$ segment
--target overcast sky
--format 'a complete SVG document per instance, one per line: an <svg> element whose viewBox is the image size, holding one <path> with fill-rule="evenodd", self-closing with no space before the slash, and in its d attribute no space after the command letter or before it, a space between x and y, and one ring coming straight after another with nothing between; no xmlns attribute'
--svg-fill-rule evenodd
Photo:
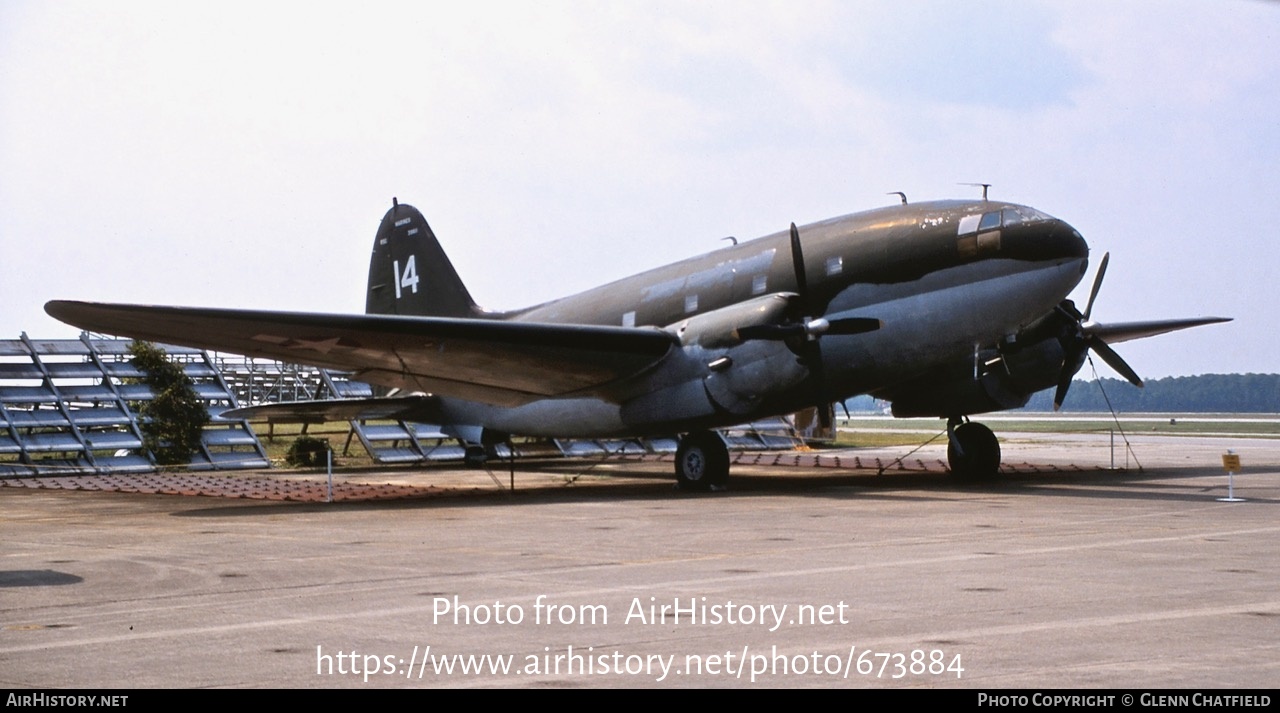
<svg viewBox="0 0 1280 713"><path fill-rule="evenodd" d="M0 1L0 337L74 337L77 331L43 314L44 301L66 299L360 313L373 234L393 195L423 211L479 303L494 310L527 306L723 245L722 236L756 237L788 226L894 203L899 189L915 200L978 196L959 182L992 182L991 197L1031 205L1071 223L1112 262L1093 317L1101 321L1210 315L1235 316L1236 322L1122 345L1119 350L1142 376L1278 371L1280 302L1280 4L1256 2L702 2L322 3L56 2ZM1075 296L1084 304L1092 270Z"/></svg>

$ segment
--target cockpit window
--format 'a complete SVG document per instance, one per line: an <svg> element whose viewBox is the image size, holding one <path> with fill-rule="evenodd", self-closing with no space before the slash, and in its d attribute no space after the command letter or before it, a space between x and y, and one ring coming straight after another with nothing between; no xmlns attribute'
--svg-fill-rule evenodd
<svg viewBox="0 0 1280 713"><path fill-rule="evenodd" d="M1019 224L1053 220L1050 216L1025 206L1009 206L1000 211L994 211L981 214L966 215L959 220L957 235L965 235L980 232L985 232Z"/></svg>
<svg viewBox="0 0 1280 713"><path fill-rule="evenodd" d="M1029 222L1048 221L1053 219L1051 217L1035 209L1024 206L1006 208L1003 212L1003 217L1004 225L1008 226L1024 222Z"/></svg>
<svg viewBox="0 0 1280 713"><path fill-rule="evenodd" d="M958 226L957 251L962 258L974 258L984 255L993 255L1000 252L1002 236L1001 232L1002 222L1009 217L1023 218L1010 210L998 210L981 214L968 215L961 219Z"/></svg>

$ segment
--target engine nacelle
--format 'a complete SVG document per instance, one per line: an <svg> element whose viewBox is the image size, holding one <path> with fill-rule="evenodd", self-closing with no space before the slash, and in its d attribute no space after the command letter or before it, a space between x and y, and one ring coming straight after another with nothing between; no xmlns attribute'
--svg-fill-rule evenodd
<svg viewBox="0 0 1280 713"><path fill-rule="evenodd" d="M695 316L666 328L676 333L685 347L694 345L708 349L714 349L734 347L744 343L737 331L744 327L782 324L786 321L795 295L788 293L773 293Z"/></svg>
<svg viewBox="0 0 1280 713"><path fill-rule="evenodd" d="M1063 367L1064 351L1058 338L1048 338L1016 350L1007 350L1002 354L992 350L979 354L978 360L988 367L976 381L970 368L925 381L909 391L894 396L892 404L893 415L897 417L948 417L1020 408L1026 404L1034 393L1055 385Z"/></svg>
<svg viewBox="0 0 1280 713"><path fill-rule="evenodd" d="M781 293L768 295L693 317L667 328L677 334L682 344L681 352L670 357L685 362L685 368L667 370L682 375L675 383L642 395L623 405L623 419L633 425L665 420L723 420L727 426L738 416L749 416L764 404L791 398L810 372L783 340L753 339L743 340L737 332L741 327L782 324L787 322L793 296Z"/></svg>

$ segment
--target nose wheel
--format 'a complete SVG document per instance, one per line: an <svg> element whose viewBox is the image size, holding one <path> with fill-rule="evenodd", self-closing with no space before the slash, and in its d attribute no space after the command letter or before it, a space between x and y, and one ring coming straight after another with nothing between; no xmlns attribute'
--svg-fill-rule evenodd
<svg viewBox="0 0 1280 713"><path fill-rule="evenodd" d="M729 459L726 444L718 434L706 431L689 433L681 438L677 450L675 464L675 472L678 486L682 489L698 492L722 489L727 485L729 469Z"/></svg>
<svg viewBox="0 0 1280 713"><path fill-rule="evenodd" d="M948 463L953 474L960 478L969 479L980 479L993 477L998 473L1001 459L1000 445L994 433L985 425L975 422L964 422L957 417L948 421Z"/></svg>

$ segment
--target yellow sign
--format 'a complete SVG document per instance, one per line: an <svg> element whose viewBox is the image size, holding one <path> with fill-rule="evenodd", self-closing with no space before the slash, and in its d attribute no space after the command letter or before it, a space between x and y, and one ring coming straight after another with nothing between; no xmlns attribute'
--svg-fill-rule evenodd
<svg viewBox="0 0 1280 713"><path fill-rule="evenodd" d="M1241 468L1240 456L1236 454L1227 453L1222 455L1223 469L1229 473L1240 472Z"/></svg>

